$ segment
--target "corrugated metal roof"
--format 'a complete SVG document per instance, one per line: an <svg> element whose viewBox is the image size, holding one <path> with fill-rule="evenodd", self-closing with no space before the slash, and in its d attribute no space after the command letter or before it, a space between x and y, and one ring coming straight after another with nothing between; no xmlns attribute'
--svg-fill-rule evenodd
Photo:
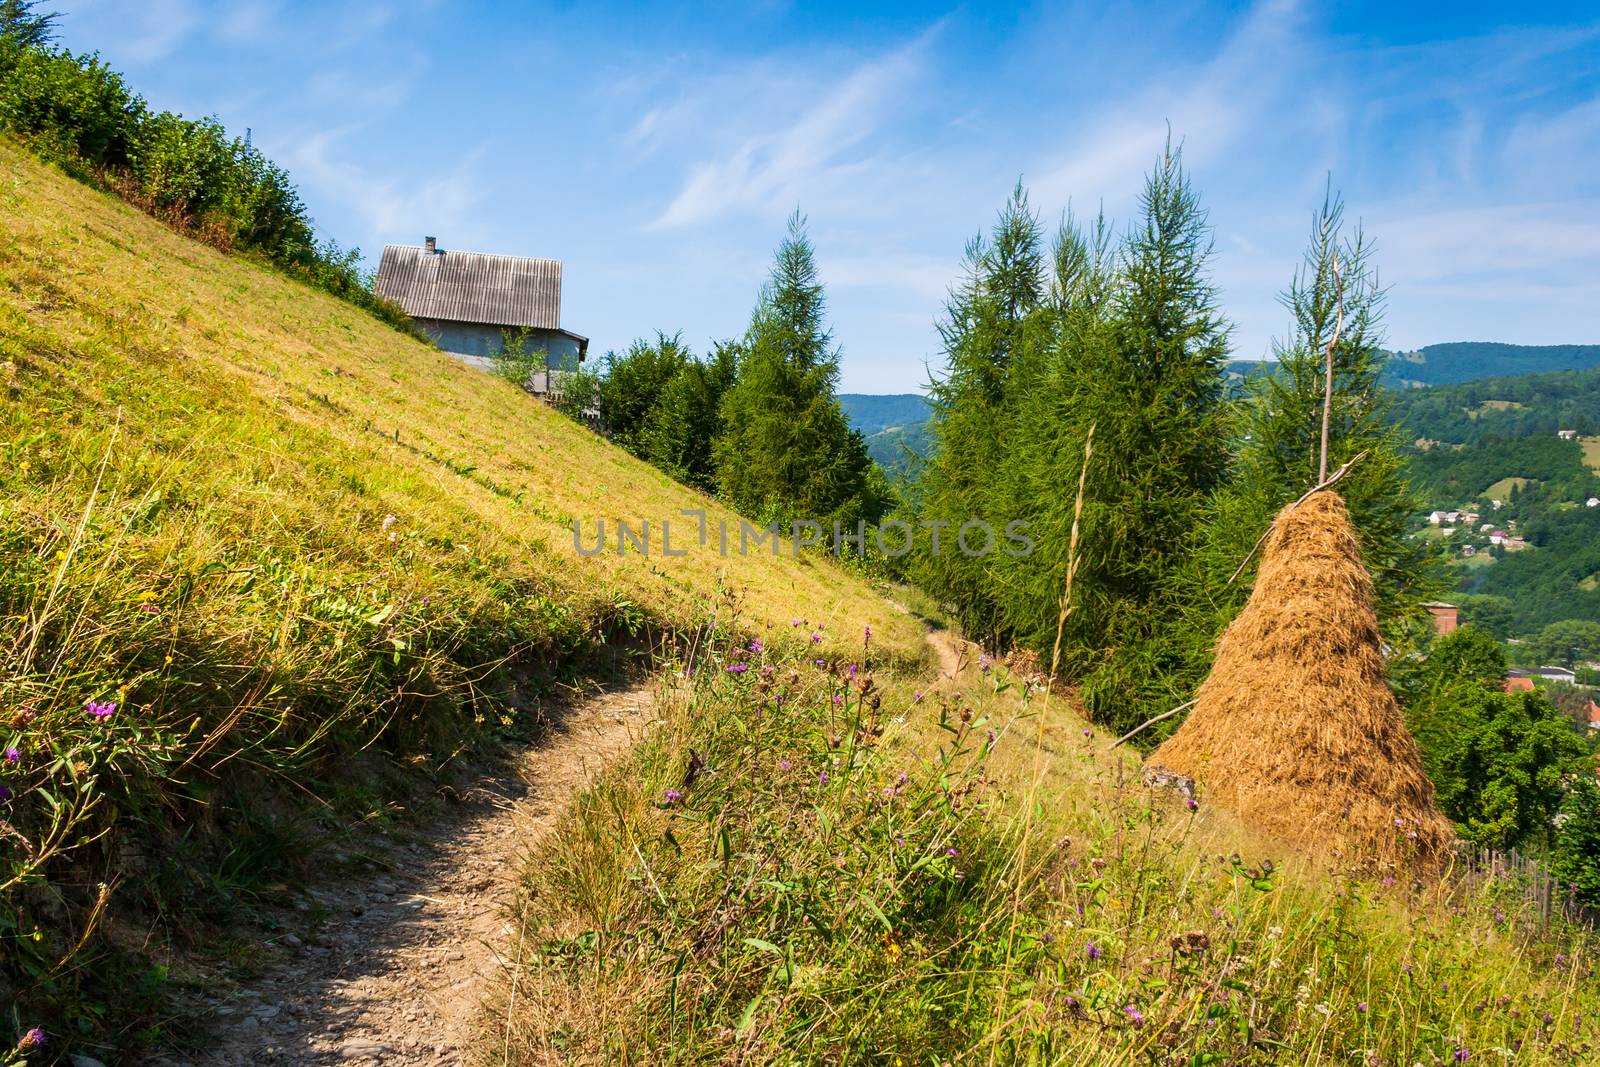
<svg viewBox="0 0 1600 1067"><path fill-rule="evenodd" d="M375 292L399 304L411 317L518 327L560 329L561 262L553 260L448 250L430 254L421 246L387 245L384 250L375 282Z"/></svg>

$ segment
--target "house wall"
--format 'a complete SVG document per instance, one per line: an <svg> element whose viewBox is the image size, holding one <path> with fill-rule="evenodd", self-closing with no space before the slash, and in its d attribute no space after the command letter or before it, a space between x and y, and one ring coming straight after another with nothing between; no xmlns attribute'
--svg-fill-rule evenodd
<svg viewBox="0 0 1600 1067"><path fill-rule="evenodd" d="M418 328L443 350L464 359L476 366L487 369L493 356L502 350L508 327L427 319L416 319ZM534 349L543 348L547 354L547 367L554 369L577 369L579 361L579 344L574 338L558 332L540 329L529 329L530 343Z"/></svg>

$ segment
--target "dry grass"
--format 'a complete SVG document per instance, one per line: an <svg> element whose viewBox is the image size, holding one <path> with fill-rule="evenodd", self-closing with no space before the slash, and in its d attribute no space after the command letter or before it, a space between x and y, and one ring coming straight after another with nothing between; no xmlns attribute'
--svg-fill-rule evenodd
<svg viewBox="0 0 1600 1067"><path fill-rule="evenodd" d="M759 554L725 559L685 537L695 524L677 511L700 508L737 529L738 517L501 382L392 329L345 303L173 233L136 210L79 185L0 138L0 204L8 223L0 244L0 380L5 388L0 434L16 443L42 431L98 430L121 421L124 451L157 454L205 510L227 518L220 536L271 543L300 526L314 528L316 538L367 550L385 513L426 534L441 562L465 555L493 559L502 577L531 577L582 614L600 615L621 600L665 623L690 624L721 584L741 589L751 625L783 627L799 616L853 640L871 622L884 648L920 656L920 627L838 566ZM674 545L691 545L687 558L604 554L581 560L572 550L571 521L578 518L592 544L595 519L649 521L658 540L660 519L678 519Z"/></svg>
<svg viewBox="0 0 1600 1067"><path fill-rule="evenodd" d="M1433 803L1433 789L1386 678L1372 590L1343 501L1327 490L1279 513L1266 543L1259 576L1247 606L1219 640L1214 666L1183 726L1151 755L1151 763L1197 778L1212 801L1300 849L1341 859L1344 866L1366 857L1385 863L1437 859L1455 835Z"/></svg>

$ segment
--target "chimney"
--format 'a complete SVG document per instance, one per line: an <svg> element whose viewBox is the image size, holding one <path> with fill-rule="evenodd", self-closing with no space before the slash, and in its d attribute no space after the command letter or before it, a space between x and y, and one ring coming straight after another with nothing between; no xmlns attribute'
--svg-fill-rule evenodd
<svg viewBox="0 0 1600 1067"><path fill-rule="evenodd" d="M425 252L430 255L436 254L436 240L434 236L427 236L425 239Z"/></svg>

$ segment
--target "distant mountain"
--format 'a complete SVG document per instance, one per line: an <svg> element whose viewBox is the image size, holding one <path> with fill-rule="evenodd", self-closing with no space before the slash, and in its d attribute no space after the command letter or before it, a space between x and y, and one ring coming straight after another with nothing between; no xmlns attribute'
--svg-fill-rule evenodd
<svg viewBox="0 0 1600 1067"><path fill-rule="evenodd" d="M1533 346L1488 342L1456 342L1430 345L1417 350L1392 353L1384 383L1392 388L1457 384L1484 378L1499 378L1530 374L1600 368L1600 345L1563 345Z"/></svg>
<svg viewBox="0 0 1600 1067"><path fill-rule="evenodd" d="M1581 436L1600 434L1600 368L1482 379L1457 384L1399 390L1394 393L1395 414L1408 439L1463 444L1498 438L1513 438L1571 429Z"/></svg>
<svg viewBox="0 0 1600 1067"><path fill-rule="evenodd" d="M921 393L897 394L840 394L839 399L846 415L853 427L869 437L887 429L909 426L925 422L929 414L928 401Z"/></svg>
<svg viewBox="0 0 1600 1067"><path fill-rule="evenodd" d="M1585 435L1600 434L1600 344L1532 346L1489 342L1453 342L1426 346L1417 350L1391 353L1383 384L1396 391L1396 418L1404 424L1408 437L1456 443L1574 429ZM918 393L884 395L844 394L839 398L852 425L866 435L872 457L897 477L914 476L919 464L905 453L926 456L928 401ZM1274 362L1231 360L1225 369L1231 391L1240 389L1245 379L1257 373L1272 373Z"/></svg>

